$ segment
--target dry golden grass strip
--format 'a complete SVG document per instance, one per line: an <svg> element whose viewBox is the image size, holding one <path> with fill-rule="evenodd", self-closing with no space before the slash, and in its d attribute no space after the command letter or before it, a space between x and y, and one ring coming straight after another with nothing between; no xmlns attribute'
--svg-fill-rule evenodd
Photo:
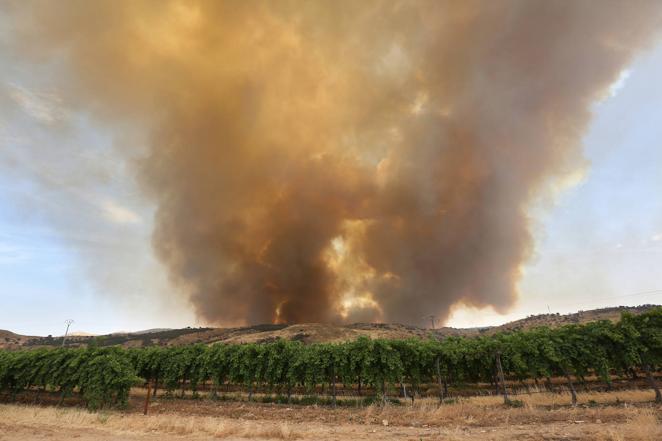
<svg viewBox="0 0 662 441"><path fill-rule="evenodd" d="M476 397L461 399L454 403L439 406L437 401L432 399L418 400L414 405L396 406L371 406L365 409L363 416L366 422L379 423L383 418L396 425L436 426L461 425L471 427L490 426L494 427L512 424L524 425L533 424L573 422L577 421L599 423L607 422L623 424L636 419L643 414L657 418L662 416L662 408L651 403L651 393L647 391L629 391L625 392L597 393L583 394L580 404L592 404L573 407L568 406L568 396L553 394L534 394L521 398L524 406L516 408L504 406L501 397ZM603 404L614 404L618 401L619 406Z"/></svg>
<svg viewBox="0 0 662 441"><path fill-rule="evenodd" d="M209 417L178 415L152 415L146 416L134 414L126 414L118 412L104 412L94 413L81 409L24 406L0 404L0 420L7 425L46 425L58 427L69 427L103 429L118 433L161 433L179 435L208 435L218 438L232 437L245 438L280 439L286 440L299 438L298 433L291 428L287 422L275 423L271 422L258 425L250 421L242 421L219 417Z"/></svg>
<svg viewBox="0 0 662 441"><path fill-rule="evenodd" d="M332 409L324 406L286 406L251 403L221 403L205 400L166 400L155 405L153 413L146 417L137 411L91 413L81 409L0 405L0 427L28 430L98 429L109 436L102 440L122 440L134 436L164 441L188 437L192 439L298 439L327 441L416 439L425 438L464 441L474 439L501 441L509 440L566 439L628 441L643 441L662 440L662 408L653 404L650 391L620 392L581 394L580 407L569 407L567 395L537 394L519 397L525 405L516 408L504 406L500 397L474 397L439 406L436 399L417 400L413 406L409 404ZM585 405L590 402L605 404ZM558 401L563 405L553 407Z"/></svg>

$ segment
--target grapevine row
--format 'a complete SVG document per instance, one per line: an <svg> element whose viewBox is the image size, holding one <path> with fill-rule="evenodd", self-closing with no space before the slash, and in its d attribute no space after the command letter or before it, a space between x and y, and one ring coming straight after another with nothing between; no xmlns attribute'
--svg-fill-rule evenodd
<svg viewBox="0 0 662 441"><path fill-rule="evenodd" d="M271 343L195 345L177 347L60 349L42 349L0 353L0 388L12 397L23 389L60 390L63 396L74 391L79 392L90 408L126 404L130 386L141 380L163 388L170 394L187 388L197 393L201 384L211 385L211 395L215 396L222 388L232 386L247 392L250 400L257 389L290 398L294 390L303 390L312 395L322 389L335 400L337 384L343 385L361 396L367 388L384 399L395 390L411 399L421 395L423 385L436 384L441 401L449 385L473 383L499 383L499 364L506 378L515 381L548 381L553 377L565 378L575 400L574 382L583 380L589 375L596 375L610 388L612 375L636 375L636 371L645 373L658 401L662 400L652 373L662 365L662 307L638 315L624 314L619 322L601 321L552 329L543 327L525 331L506 332L490 336L394 340L360 338L352 342L304 345L300 342L279 340Z"/></svg>
<svg viewBox="0 0 662 441"><path fill-rule="evenodd" d="M120 348L91 348L89 349L41 349L12 352L0 350L0 389L8 392L13 401L18 392L27 389L37 388L37 400L40 393L47 390L56 390L60 392L60 402L75 391L79 393L89 408L94 409L112 405L121 407L127 404L130 387L140 380L135 373L135 369L127 352Z"/></svg>

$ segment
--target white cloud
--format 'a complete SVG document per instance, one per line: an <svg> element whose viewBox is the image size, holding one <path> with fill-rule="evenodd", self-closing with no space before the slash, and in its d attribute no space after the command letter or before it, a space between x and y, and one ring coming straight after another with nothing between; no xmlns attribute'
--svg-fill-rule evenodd
<svg viewBox="0 0 662 441"><path fill-rule="evenodd" d="M15 84L9 84L8 91L9 96L21 107L23 111L33 118L43 123L51 125L66 119L66 112L62 105L60 97L54 93L38 92L33 91Z"/></svg>
<svg viewBox="0 0 662 441"><path fill-rule="evenodd" d="M610 86L609 93L610 97L614 97L624 86L632 73L632 69L624 69L620 74L616 81Z"/></svg>
<svg viewBox="0 0 662 441"><path fill-rule="evenodd" d="M118 224L133 224L140 223L141 219L139 215L127 208L118 204L111 200L107 200L103 202L102 207L104 214L108 220Z"/></svg>
<svg viewBox="0 0 662 441"><path fill-rule="evenodd" d="M662 241L662 233L657 233L651 237L651 241L656 242Z"/></svg>

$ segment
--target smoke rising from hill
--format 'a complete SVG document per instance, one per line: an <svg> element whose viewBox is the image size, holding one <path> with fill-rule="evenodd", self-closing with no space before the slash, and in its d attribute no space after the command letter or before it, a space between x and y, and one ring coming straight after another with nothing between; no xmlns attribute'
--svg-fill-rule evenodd
<svg viewBox="0 0 662 441"><path fill-rule="evenodd" d="M445 318L455 303L506 310L516 301L520 267L533 252L526 207L547 185L584 167L579 143L591 116L591 104L609 93L609 87L638 52L652 42L662 18L660 2L586 2L512 1L384 1L288 2L219 1L19 3L7 7L15 20L14 50L37 59L55 59L63 92L71 102L105 123L136 126L149 136L149 153L135 166L143 191L157 204L153 245L158 257L203 320L214 323L381 321L419 322L430 313Z"/></svg>

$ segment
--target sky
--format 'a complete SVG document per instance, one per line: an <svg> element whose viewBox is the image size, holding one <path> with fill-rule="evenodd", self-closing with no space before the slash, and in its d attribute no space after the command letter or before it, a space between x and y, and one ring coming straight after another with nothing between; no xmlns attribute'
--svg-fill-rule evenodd
<svg viewBox="0 0 662 441"><path fill-rule="evenodd" d="M65 319L73 319L72 332L102 333L163 327L202 326L205 322L196 318L193 307L179 293L151 248L156 205L139 191L131 166L145 149L142 134L110 127L65 102L63 94L50 79L60 68L56 62L37 64L17 60L0 48L0 328L28 335L62 334ZM517 302L505 313L456 305L446 325L461 327L494 325L536 314L551 312L565 313L608 306L662 303L662 92L662 43L639 55L611 88L611 93L592 105L594 117L581 143L586 166L534 201L528 211L534 239L533 256L523 264ZM135 156L118 155L117 143Z"/></svg>

